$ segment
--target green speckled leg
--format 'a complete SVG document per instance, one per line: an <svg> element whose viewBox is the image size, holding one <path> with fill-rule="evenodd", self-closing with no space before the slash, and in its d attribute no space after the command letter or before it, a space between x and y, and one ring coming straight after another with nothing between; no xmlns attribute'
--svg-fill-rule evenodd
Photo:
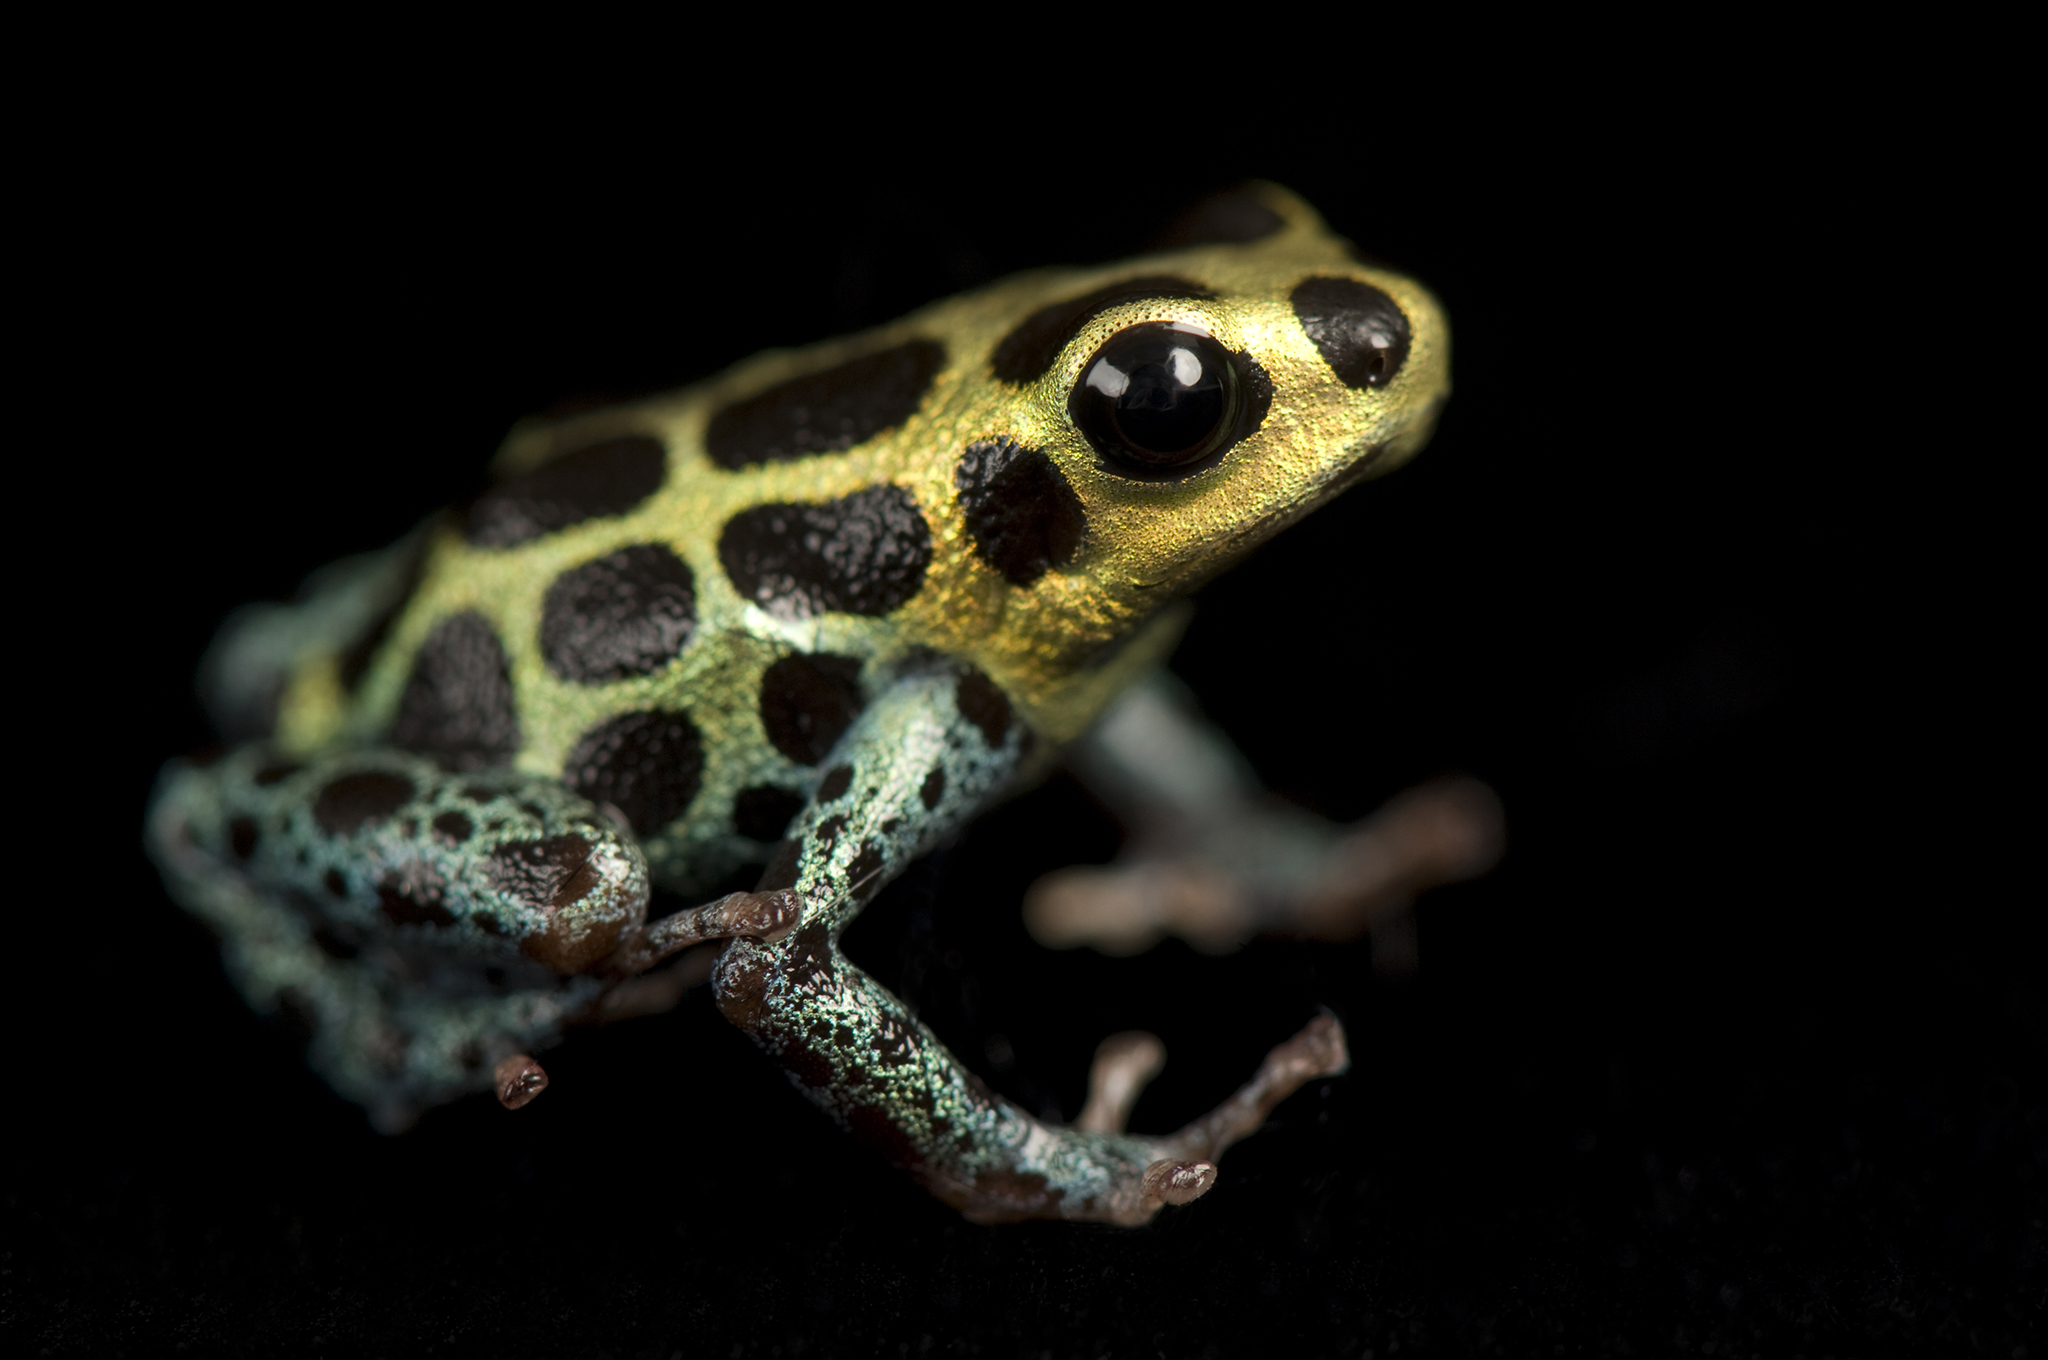
<svg viewBox="0 0 2048 1360"><path fill-rule="evenodd" d="M1134 1137L1119 1130L1133 1090L1119 1089L1092 1103L1085 1128L1048 1126L988 1090L893 996L844 958L839 935L881 884L993 794L1020 767L1030 740L999 695L978 676L940 672L904 679L868 709L831 757L818 797L793 826L791 840L760 886L766 891L793 886L806 903L803 925L780 943L739 939L724 952L713 978L721 1011L780 1060L800 1089L841 1123L973 1220L995 1222L1045 1217L1141 1224L1167 1203L1185 1203L1209 1189L1222 1148L1255 1130L1273 1105L1307 1081L1345 1068L1343 1035L1333 1018L1323 1017L1272 1054L1253 1081L1217 1111L1169 1138ZM1117 1050L1105 1049L1099 1088L1129 1088L1142 1078Z"/></svg>

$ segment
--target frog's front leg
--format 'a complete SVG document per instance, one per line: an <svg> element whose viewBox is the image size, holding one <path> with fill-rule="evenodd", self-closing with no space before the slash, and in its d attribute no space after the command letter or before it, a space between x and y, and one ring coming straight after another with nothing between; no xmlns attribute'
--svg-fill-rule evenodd
<svg viewBox="0 0 2048 1360"><path fill-rule="evenodd" d="M1129 690L1067 755L1071 768L1125 822L1131 837L1115 865L1066 869L1041 879L1026 896L1025 919L1035 938L1052 948L1087 944L1112 954L1136 954L1171 933L1208 952L1227 952L1261 933L1336 940L1372 935L1376 969L1399 974L1416 966L1411 902L1430 887L1476 877L1491 868L1503 848L1499 799L1482 783L1462 776L1436 780L1400 794L1372 816L1350 826L1336 826L1272 797L1224 735L1200 717L1179 687L1161 674Z"/></svg>
<svg viewBox="0 0 2048 1360"><path fill-rule="evenodd" d="M970 1218L988 1222L1048 1217L1142 1224L1167 1203L1185 1203L1209 1189L1221 1149L1255 1129L1275 1103L1304 1083L1346 1066L1341 1028L1327 1016L1275 1051L1252 1083L1215 1112L1169 1138L1147 1138L1120 1131L1130 1100L1113 1094L1083 1127L1048 1126L986 1088L893 996L845 958L838 944L843 929L886 880L970 814L1017 771L1031 738L997 688L977 673L933 672L901 680L866 712L837 748L817 795L760 885L763 892L793 887L805 902L803 925L780 943L738 938L722 955L713 978L720 1011L779 1059L795 1083L830 1115ZM1126 1071L1097 1085L1130 1088L1148 1073ZM1133 1066L1121 1051L1104 1055L1111 1068Z"/></svg>

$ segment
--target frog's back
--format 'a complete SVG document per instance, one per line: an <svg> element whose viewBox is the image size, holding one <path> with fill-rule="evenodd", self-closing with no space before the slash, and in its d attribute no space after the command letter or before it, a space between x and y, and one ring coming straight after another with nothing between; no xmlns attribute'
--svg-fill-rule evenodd
<svg viewBox="0 0 2048 1360"><path fill-rule="evenodd" d="M388 741L461 769L504 765L561 778L632 824L658 883L698 891L768 854L791 818L833 775L826 757L872 696L907 669L944 661L977 676L992 704L1013 705L1048 751L1079 733L1114 693L1171 647L1181 615L1165 606L1345 480L1392 467L1422 445L1447 384L1447 338L1433 299L1410 280L1358 263L1297 198L1262 185L1239 237L1102 268L1023 275L856 337L759 356L694 389L516 429L497 459L498 484L464 512L433 521L364 576L352 626L296 653L277 708L276 744L289 754ZM1227 424L1191 455L1152 467L1120 459L1077 413L1082 370L1112 336L1148 326L1201 335L1235 374ZM1380 368L1344 372L1364 344Z"/></svg>

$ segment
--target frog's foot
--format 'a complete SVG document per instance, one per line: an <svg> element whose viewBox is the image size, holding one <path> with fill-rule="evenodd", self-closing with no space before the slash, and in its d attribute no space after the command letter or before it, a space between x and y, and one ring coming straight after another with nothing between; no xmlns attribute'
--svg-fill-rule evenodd
<svg viewBox="0 0 2048 1360"><path fill-rule="evenodd" d="M713 978L721 1012L779 1059L801 1090L841 1123L974 1222L993 1223L1052 1217L1140 1226L1168 1204L1185 1204L1213 1187L1220 1152L1257 1129L1274 1106L1309 1080L1343 1071L1348 1063L1340 1025L1325 1015L1271 1053L1252 1081L1211 1112L1169 1137L1149 1137L1119 1132L1144 1079L1157 1070L1164 1051L1148 1036L1118 1036L1104 1045L1095 1064L1090 1102L1075 1127L1059 1127L1033 1118L976 1079L891 995L844 958L821 924L808 923L776 945L741 937L725 950Z"/></svg>
<svg viewBox="0 0 2048 1360"><path fill-rule="evenodd" d="M1212 836L1192 834L1184 827L1159 835L1112 867L1075 867L1042 877L1025 897L1025 920L1035 939L1053 949L1086 945L1116 956L1139 953L1172 934L1209 953L1227 953L1260 933L1339 941L1372 934L1379 968L1398 972L1413 969L1412 902L1429 888L1477 877L1499 860L1503 839L1500 801L1485 784L1453 776L1406 791L1364 821L1342 829L1319 825L1298 812L1250 809L1233 815L1233 831Z"/></svg>

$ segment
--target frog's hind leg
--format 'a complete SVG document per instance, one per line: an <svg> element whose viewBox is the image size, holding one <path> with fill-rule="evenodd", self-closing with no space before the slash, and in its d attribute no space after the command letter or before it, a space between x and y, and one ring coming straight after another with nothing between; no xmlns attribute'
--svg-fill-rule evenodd
<svg viewBox="0 0 2048 1360"><path fill-rule="evenodd" d="M726 949L712 978L721 1012L777 1058L800 1089L838 1121L970 1218L990 1222L1046 1217L1141 1224L1167 1204L1186 1203L1214 1184L1216 1158L1227 1145L1255 1129L1275 1103L1307 1081L1345 1068L1341 1028L1325 1017L1275 1051L1252 1082L1216 1111L1169 1138L1135 1137L1120 1128L1156 1055L1142 1039L1123 1036L1107 1045L1097 1067L1098 1094L1080 1126L1060 1127L1039 1121L982 1085L899 1000L843 957L838 936L880 884L998 789L1018 767L1029 740L1000 693L982 677L940 672L902 679L873 704L837 746L816 798L791 827L792 838L762 881L764 893L793 887L804 901L803 923L780 942L741 937Z"/></svg>
<svg viewBox="0 0 2048 1360"><path fill-rule="evenodd" d="M587 1014L604 990L603 965L642 921L648 894L647 870L636 843L599 809L552 780L501 770L452 775L422 757L384 748L331 754L301 763L279 761L263 746L250 744L205 767L180 762L166 770L151 808L147 840L174 896L221 937L227 970L254 1010L281 1019L307 1039L307 1060L339 1094L368 1108L380 1129L402 1129L423 1109L497 1084L495 1067L557 1041L566 1024ZM538 1083L528 1076L519 1088L530 1097Z"/></svg>
<svg viewBox="0 0 2048 1360"><path fill-rule="evenodd" d="M1025 902L1026 924L1039 942L1055 949L1085 944L1110 954L1134 954L1173 934L1210 953L1229 952L1260 933L1340 940L1371 934L1377 970L1401 974L1415 967L1414 897L1432 887L1479 876L1498 860L1503 841L1500 803L1488 787L1470 778L1449 777L1409 790L1360 823L1339 828L1268 795L1229 740L1197 715L1186 695L1162 675L1128 691L1069 755L1069 765L1131 831L1127 847L1113 866L1063 869L1034 883Z"/></svg>

